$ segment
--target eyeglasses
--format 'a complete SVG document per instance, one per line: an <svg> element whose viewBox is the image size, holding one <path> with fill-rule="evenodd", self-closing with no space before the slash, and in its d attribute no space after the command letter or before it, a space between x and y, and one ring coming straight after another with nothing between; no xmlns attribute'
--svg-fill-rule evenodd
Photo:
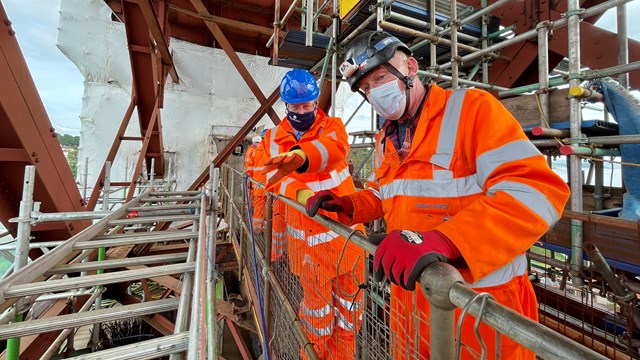
<svg viewBox="0 0 640 360"><path fill-rule="evenodd" d="M313 111L316 109L316 102L314 101L312 102L303 103L297 104L287 104L287 110L291 112L300 113L308 112Z"/></svg>

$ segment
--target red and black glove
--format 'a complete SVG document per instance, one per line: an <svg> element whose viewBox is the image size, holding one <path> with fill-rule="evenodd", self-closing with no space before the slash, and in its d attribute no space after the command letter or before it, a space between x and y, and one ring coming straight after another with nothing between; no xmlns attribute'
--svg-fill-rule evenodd
<svg viewBox="0 0 640 360"><path fill-rule="evenodd" d="M307 199L306 206L306 212L308 216L312 217L316 215L319 209L323 209L330 212L343 213L350 215L353 213L353 202L349 197L343 196L339 196L328 190L321 190L311 197Z"/></svg>
<svg viewBox="0 0 640 360"><path fill-rule="evenodd" d="M424 269L429 265L435 262L449 262L460 257L460 252L448 237L438 231L420 232L409 230L395 230L385 236L375 235L370 236L369 240L378 246L374 255L374 281L381 281L386 274L391 282L408 290L414 290L419 277Z"/></svg>

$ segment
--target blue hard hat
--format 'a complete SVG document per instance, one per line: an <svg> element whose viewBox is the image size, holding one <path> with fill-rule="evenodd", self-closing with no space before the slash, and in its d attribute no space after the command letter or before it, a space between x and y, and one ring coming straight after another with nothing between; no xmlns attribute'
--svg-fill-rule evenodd
<svg viewBox="0 0 640 360"><path fill-rule="evenodd" d="M280 89L280 98L287 104L298 104L314 100L318 98L320 91L317 83L314 77L307 71L303 69L293 69L285 74L285 75L281 82Z"/></svg>

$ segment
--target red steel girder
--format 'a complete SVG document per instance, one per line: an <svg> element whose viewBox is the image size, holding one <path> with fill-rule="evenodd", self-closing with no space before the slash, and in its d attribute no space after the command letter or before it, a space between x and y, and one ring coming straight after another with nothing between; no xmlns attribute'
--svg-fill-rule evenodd
<svg viewBox="0 0 640 360"><path fill-rule="evenodd" d="M128 188L126 202L130 201L133 197L136 183L142 169L142 164L145 159L148 160L153 157L150 153L149 149L153 138L153 133L152 129L156 127L160 120L159 103L159 97L155 102L151 116L150 121L148 122L146 130L143 130L144 138L140 151L139 156L134 169L131 181ZM156 166L159 161L155 161L154 163ZM163 155L158 158L163 159ZM150 166L146 167L150 169Z"/></svg>
<svg viewBox="0 0 640 360"><path fill-rule="evenodd" d="M240 74L258 101L263 105L267 99L264 95L255 81L223 33L218 25L214 22L206 21L206 25L212 33L220 46L224 51ZM201 0L190 0L199 15L210 16L210 15L206 7ZM274 123L279 122L279 117L269 105L267 112Z"/></svg>
<svg viewBox="0 0 640 360"><path fill-rule="evenodd" d="M507 62L496 60L490 68L489 75L490 82L500 86L511 87L530 84L538 81L537 53L538 49L534 38L530 40L512 45L502 50L502 54L518 61ZM511 1L494 11L492 15L500 18L500 22L503 26L516 25L514 32L519 34L535 28L537 23L544 20L558 20L567 9L566 1L536 0ZM601 16L597 15L586 19L580 23L581 41L581 63L593 69L600 69L617 65L618 57L617 35L593 25ZM552 70L569 53L567 28L555 29L549 40L549 65ZM640 42L629 40L629 62L640 60ZM640 72L630 73L630 86L635 89L640 88ZM606 0L588 0L581 2L581 7L585 9L604 2ZM477 8L481 7L481 0L460 0L459 2Z"/></svg>
<svg viewBox="0 0 640 360"><path fill-rule="evenodd" d="M168 31L164 31L168 28L168 18L165 16L158 16L154 10L151 0L137 0L150 33L162 57L163 67L167 68L171 75L174 83L179 83L179 78L171 55L169 51L169 37ZM163 1L158 6L159 13L166 13L167 11ZM165 22L161 24L158 18L163 18Z"/></svg>
<svg viewBox="0 0 640 360"><path fill-rule="evenodd" d="M154 51L152 47L152 39L143 12L138 3L122 0L122 8L133 78L133 91L135 95L141 134L146 137L146 133L150 123L154 122L150 136L148 147L143 153L147 168L150 169L151 157L147 156L146 152L164 154L159 108L162 107L165 80L162 62L162 56ZM155 163L155 175L161 178L164 174L164 156L160 156ZM166 20L160 20L159 24L164 24ZM157 118L153 119L154 113L157 113ZM166 10L162 13L166 18Z"/></svg>
<svg viewBox="0 0 640 360"><path fill-rule="evenodd" d="M2 23L0 31L0 116L0 219L5 227L15 236L17 229L17 224L7 222L10 218L18 216L18 211L23 185L24 166L29 165L36 165L36 174L34 200L42 203L41 212L67 212L83 210L83 202L70 169L65 158L29 71L4 8L0 2L0 19ZM72 236L89 225L91 221L74 221L76 222L59 223L58 227L44 230L34 229L32 234L36 240L59 240Z"/></svg>
<svg viewBox="0 0 640 360"><path fill-rule="evenodd" d="M140 318L147 323L164 336L171 334L173 334L175 324L170 320L161 314L156 313L151 315L145 316L141 316ZM126 291L126 287L121 287L121 291L118 291L116 300L117 300L124 305L137 304L142 302L133 295L129 295Z"/></svg>

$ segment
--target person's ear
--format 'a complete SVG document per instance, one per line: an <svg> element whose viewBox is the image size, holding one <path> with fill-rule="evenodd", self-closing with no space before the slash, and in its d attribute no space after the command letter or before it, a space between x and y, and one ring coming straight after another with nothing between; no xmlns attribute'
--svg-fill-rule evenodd
<svg viewBox="0 0 640 360"><path fill-rule="evenodd" d="M408 57L406 62L407 66L408 72L407 76L416 76L419 68L417 61L414 57Z"/></svg>

